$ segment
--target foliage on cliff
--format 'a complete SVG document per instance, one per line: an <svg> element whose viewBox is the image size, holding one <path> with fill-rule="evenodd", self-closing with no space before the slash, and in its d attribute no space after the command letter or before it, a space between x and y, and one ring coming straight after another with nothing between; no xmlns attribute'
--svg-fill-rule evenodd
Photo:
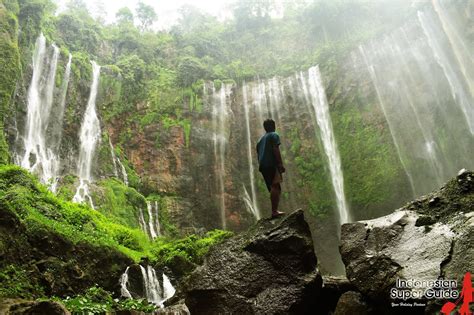
<svg viewBox="0 0 474 315"><path fill-rule="evenodd" d="M147 257L150 262L166 267L177 257L188 264L193 265L198 264L210 247L228 237L231 233L220 231L210 232L203 236L190 236L184 240L162 239L152 241L140 230L127 227L86 206L63 200L52 193L29 173L15 165L0 166L0 233L2 237L0 243L0 281L0 297L39 297L52 294L64 295L71 291L75 293L82 292L89 283L87 279L91 277L99 284L110 290L110 285L101 284L94 261L98 259L112 259L120 256L120 260L108 262L107 268L113 271L114 275L108 274L104 275L113 286L117 283L120 273L124 271L127 264ZM63 281L68 280L60 277L67 277L71 282L67 283L68 289L61 287ZM50 287L44 283L52 280L47 277L58 277ZM16 231L15 235L10 234L12 229ZM83 274L79 278L75 273ZM47 279L40 282L43 276Z"/></svg>

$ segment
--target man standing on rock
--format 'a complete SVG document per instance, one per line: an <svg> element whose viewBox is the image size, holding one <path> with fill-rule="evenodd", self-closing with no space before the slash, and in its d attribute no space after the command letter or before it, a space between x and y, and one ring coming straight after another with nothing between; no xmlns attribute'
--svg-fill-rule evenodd
<svg viewBox="0 0 474 315"><path fill-rule="evenodd" d="M272 210L272 218L280 216L285 213L278 211L278 209L281 193L281 186L280 184L283 180L282 175L285 171L282 160L279 148L280 144L280 137L276 132L275 121L271 119L266 119L263 124L266 134L261 137L257 144L257 153L259 165L259 170L262 174L270 194Z"/></svg>

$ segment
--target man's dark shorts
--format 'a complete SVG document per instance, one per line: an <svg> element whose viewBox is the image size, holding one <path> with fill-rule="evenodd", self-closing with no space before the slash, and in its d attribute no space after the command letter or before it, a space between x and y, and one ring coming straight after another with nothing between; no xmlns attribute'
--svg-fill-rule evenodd
<svg viewBox="0 0 474 315"><path fill-rule="evenodd" d="M277 168L272 167L270 168L261 168L260 171L262 174L264 178L268 191L271 191L271 188L272 184L280 184L283 180L281 175Z"/></svg>

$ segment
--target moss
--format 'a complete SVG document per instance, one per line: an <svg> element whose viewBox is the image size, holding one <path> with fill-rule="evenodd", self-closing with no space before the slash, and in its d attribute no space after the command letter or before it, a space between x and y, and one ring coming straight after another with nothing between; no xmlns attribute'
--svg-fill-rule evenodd
<svg viewBox="0 0 474 315"><path fill-rule="evenodd" d="M154 243L151 251L156 258L156 264L159 266L169 266L173 271L179 275L183 275L192 271L197 264L201 264L205 255L209 250L213 246L232 236L234 234L228 231L214 230L206 233L202 238L195 235L191 235L183 239L171 241L162 238L160 238Z"/></svg>
<svg viewBox="0 0 474 315"><path fill-rule="evenodd" d="M39 284L34 282L30 276L28 271L24 268L14 265L8 265L0 269L0 297L5 298L31 298L39 296L44 296L44 292L42 288Z"/></svg>
<svg viewBox="0 0 474 315"><path fill-rule="evenodd" d="M100 202L99 206L100 211L110 217L114 218L123 225L135 228L139 228L138 219L138 215L139 209L146 209L146 201L144 197L133 188L127 186L117 179L112 178L98 181L97 185L101 190L98 194L97 198Z"/></svg>
<svg viewBox="0 0 474 315"><path fill-rule="evenodd" d="M0 67L2 70L0 73L0 165L8 163L10 159L9 155L9 151L4 132L4 122L6 115L9 111L9 104L15 89L17 79L20 72L20 58L16 35L18 30L18 24L16 16L11 12L7 11L5 7L0 6ZM15 7L12 3L11 7Z"/></svg>

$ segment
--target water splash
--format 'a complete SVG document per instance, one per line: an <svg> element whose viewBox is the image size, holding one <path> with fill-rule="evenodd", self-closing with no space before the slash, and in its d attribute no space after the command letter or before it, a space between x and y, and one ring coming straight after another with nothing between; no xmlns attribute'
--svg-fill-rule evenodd
<svg viewBox="0 0 474 315"><path fill-rule="evenodd" d="M83 202L87 199L93 209L94 207L93 202L89 192L89 185L92 181L91 169L93 159L97 144L100 140L101 131L100 128L100 123L96 111L96 101L100 72L100 66L93 61L92 60L93 77L90 94L79 136L80 140L80 148L78 166L77 172L80 182L73 199L74 202Z"/></svg>

